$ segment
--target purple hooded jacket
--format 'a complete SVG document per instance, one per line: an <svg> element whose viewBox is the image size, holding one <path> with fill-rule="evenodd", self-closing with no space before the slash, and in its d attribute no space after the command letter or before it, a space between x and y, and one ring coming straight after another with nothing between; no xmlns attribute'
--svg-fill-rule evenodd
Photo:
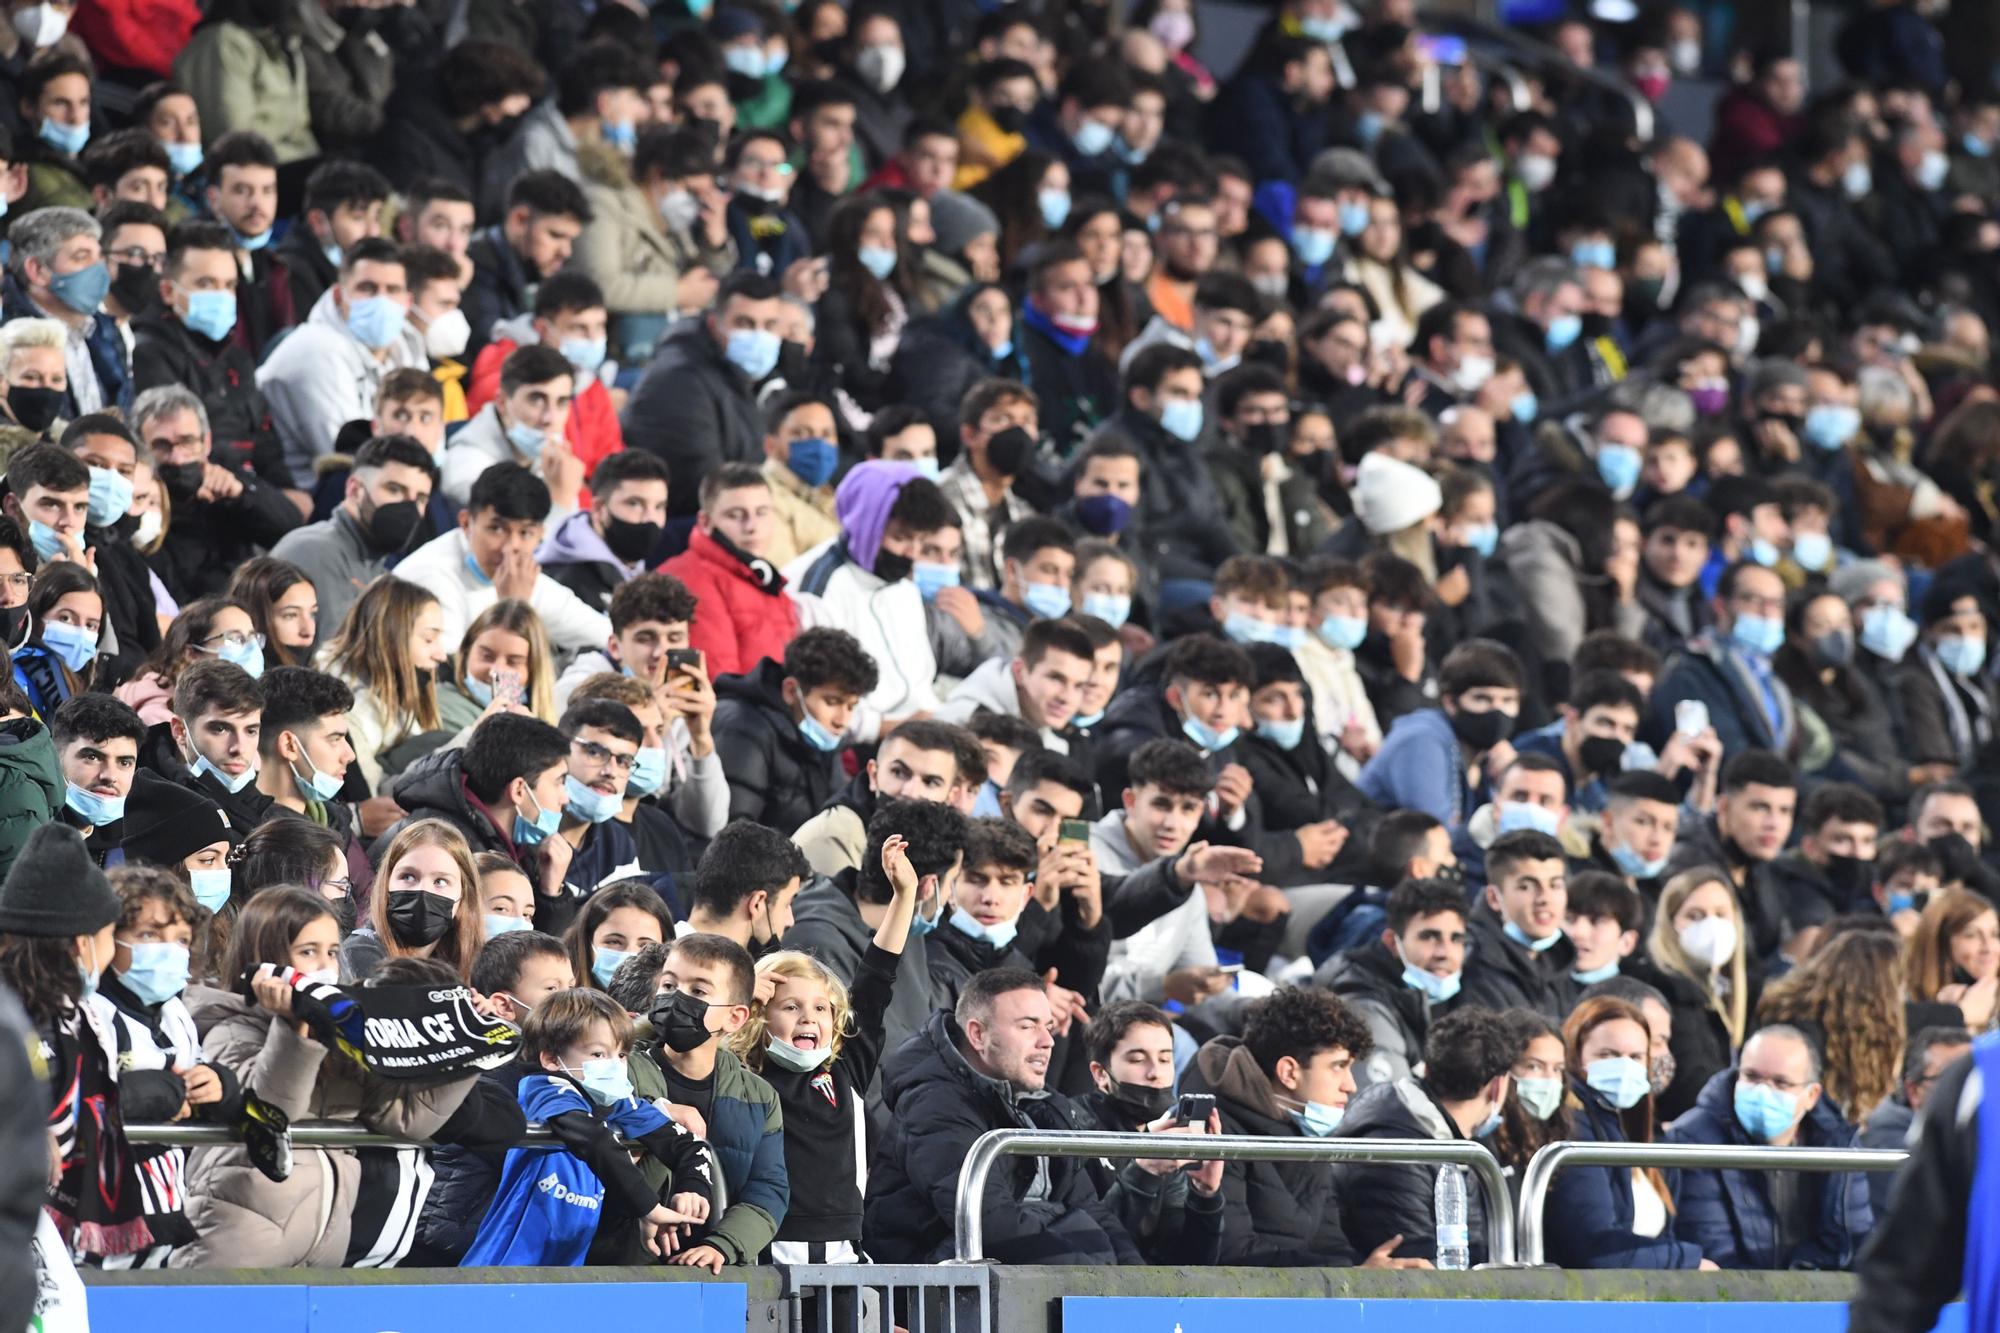
<svg viewBox="0 0 2000 1333"><path fill-rule="evenodd" d="M890 512L904 485L922 475L914 464L896 461L870 460L855 466L841 481L835 493L836 517L841 527L849 554L855 562L872 573Z"/></svg>

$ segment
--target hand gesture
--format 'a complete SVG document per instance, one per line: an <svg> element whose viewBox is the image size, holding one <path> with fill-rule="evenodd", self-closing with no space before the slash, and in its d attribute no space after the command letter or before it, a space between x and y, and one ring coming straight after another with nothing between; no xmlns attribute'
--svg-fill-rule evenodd
<svg viewBox="0 0 2000 1333"><path fill-rule="evenodd" d="M708 1199L699 1194L691 1192L684 1192L671 1195L667 1207L681 1215L689 1222L698 1224L706 1221L710 1214L710 1205Z"/></svg>
<svg viewBox="0 0 2000 1333"><path fill-rule="evenodd" d="M952 586L939 589L933 603L938 610L952 619L968 637L977 639L985 629L985 619L975 594L961 586Z"/></svg>
<svg viewBox="0 0 2000 1333"><path fill-rule="evenodd" d="M282 1018L293 1018L293 987L278 976L261 975L251 978L252 993L256 1004L272 1014Z"/></svg>
<svg viewBox="0 0 2000 1333"><path fill-rule="evenodd" d="M915 900L919 887L919 879L908 857L907 839L898 834L889 836L885 841L881 856L882 868L896 896Z"/></svg>
<svg viewBox="0 0 2000 1333"><path fill-rule="evenodd" d="M1220 1159L1194 1163L1188 1173L1191 1186L1196 1193L1205 1197L1212 1197L1220 1190L1223 1179L1226 1163ZM1219 1135L1222 1131L1219 1112L1212 1111L1205 1129L1206 1133Z"/></svg>
<svg viewBox="0 0 2000 1333"><path fill-rule="evenodd" d="M566 839L558 835L551 835L540 845L543 876L541 891L544 895L554 897L566 892L566 875L574 856L574 850Z"/></svg>
<svg viewBox="0 0 2000 1333"><path fill-rule="evenodd" d="M504 553L492 576L492 582L497 598L530 602L540 573L533 551L524 549Z"/></svg>
<svg viewBox="0 0 2000 1333"><path fill-rule="evenodd" d="M1787 463L1797 462L1801 455L1801 447L1797 436L1788 425L1780 421L1767 418L1756 423L1752 428L1752 437L1758 442L1761 452L1768 458Z"/></svg>
<svg viewBox="0 0 2000 1333"><path fill-rule="evenodd" d="M1434 589L1440 601L1448 607L1458 607L1470 596L1470 579L1466 566L1460 565L1438 579Z"/></svg>
<svg viewBox="0 0 2000 1333"><path fill-rule="evenodd" d="M1349 831L1335 819L1301 827L1293 834L1301 846L1302 862L1307 869L1316 870L1324 869L1337 857L1348 839Z"/></svg>
<svg viewBox="0 0 2000 1333"><path fill-rule="evenodd" d="M798 259L787 267L781 279L781 285L785 291L810 304L816 303L826 292L829 282L829 260L824 257Z"/></svg>
<svg viewBox="0 0 2000 1333"><path fill-rule="evenodd" d="M1220 816L1225 819L1232 817L1249 799L1254 785L1252 777L1246 768L1239 764L1232 763L1225 766L1217 776L1215 790Z"/></svg>
<svg viewBox="0 0 2000 1333"><path fill-rule="evenodd" d="M1379 747L1371 738L1366 728L1356 718L1350 718L1344 725L1339 736L1339 745L1342 750L1358 761L1364 763L1371 759Z"/></svg>
<svg viewBox="0 0 2000 1333"><path fill-rule="evenodd" d="M719 280L711 270L701 265L695 265L681 271L678 282L676 303L681 313L690 314L704 310L712 303L719 290Z"/></svg>
<svg viewBox="0 0 2000 1333"><path fill-rule="evenodd" d="M202 482L197 491L197 498L209 502L235 498L241 495L244 489L241 480L227 469L212 462L205 462Z"/></svg>
<svg viewBox="0 0 2000 1333"><path fill-rule="evenodd" d="M219 1103L222 1098L222 1085L219 1076L213 1068L205 1064L195 1066L189 1069L176 1068L175 1072L182 1078L187 1103L191 1106Z"/></svg>
<svg viewBox="0 0 2000 1333"><path fill-rule="evenodd" d="M1411 1269L1430 1269L1435 1266L1429 1261L1420 1258L1400 1259L1391 1257L1392 1253L1405 1239L1400 1233L1377 1246L1359 1266L1366 1268L1406 1270Z"/></svg>
<svg viewBox="0 0 2000 1333"><path fill-rule="evenodd" d="M668 1260L675 1265L701 1267L718 1276L726 1261L724 1255L711 1245L698 1245Z"/></svg>
<svg viewBox="0 0 2000 1333"><path fill-rule="evenodd" d="M1089 845L1069 844L1071 869L1066 873L1062 886L1070 895L1077 908L1079 926L1085 930L1094 930L1102 919L1103 911L1101 876Z"/></svg>
<svg viewBox="0 0 2000 1333"><path fill-rule="evenodd" d="M81 565L95 573L94 551L85 546L85 533L82 528L72 533L55 532L60 548L49 558L50 562L65 561Z"/></svg>
<svg viewBox="0 0 2000 1333"><path fill-rule="evenodd" d="M538 459L540 473L549 490L554 504L562 508L575 508L585 477L585 468L564 439L552 435L545 443Z"/></svg>
<svg viewBox="0 0 2000 1333"><path fill-rule="evenodd" d="M1421 612L1405 612L1401 617L1396 627L1389 636L1389 641L1392 663L1397 673L1406 680L1416 682L1422 679L1426 665L1425 618Z"/></svg>
<svg viewBox="0 0 2000 1333"><path fill-rule="evenodd" d="M1215 845L1203 841L1191 844L1176 866L1177 877L1185 886L1199 883L1222 887L1238 883L1251 884L1262 869L1261 857L1253 850L1233 846Z"/></svg>
<svg viewBox="0 0 2000 1333"><path fill-rule="evenodd" d="M1198 1003L1227 989L1230 984L1230 976L1218 967L1204 966L1180 969L1167 973L1162 982L1162 991L1165 997L1187 1007Z"/></svg>
<svg viewBox="0 0 2000 1333"><path fill-rule="evenodd" d="M1992 977L1966 985L1948 985L1939 991L1937 997L1939 1002L1957 1004L1964 1018L1966 1027L1976 1032L1983 1030L1992 1020L1996 1005L1996 999L2000 999L2000 973Z"/></svg>
<svg viewBox="0 0 2000 1333"><path fill-rule="evenodd" d="M1058 970L1052 967L1043 974L1045 989L1054 1012L1056 1036L1067 1036L1073 1023L1078 1022L1088 1023L1089 1017L1084 999L1080 994L1064 987L1057 982Z"/></svg>
<svg viewBox="0 0 2000 1333"><path fill-rule="evenodd" d="M672 1103L667 1098L654 1098L651 1103L664 1115L696 1138L706 1138L706 1122L698 1110L690 1105Z"/></svg>

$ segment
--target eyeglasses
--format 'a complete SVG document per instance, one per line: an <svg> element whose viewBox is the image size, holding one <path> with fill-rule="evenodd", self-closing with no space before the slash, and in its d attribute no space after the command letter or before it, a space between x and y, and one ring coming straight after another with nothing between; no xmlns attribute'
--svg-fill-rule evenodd
<svg viewBox="0 0 2000 1333"><path fill-rule="evenodd" d="M1803 1091L1811 1083L1766 1077L1752 1071L1744 1070L1739 1073L1739 1081L1755 1086L1767 1086L1789 1095L1795 1095Z"/></svg>
<svg viewBox="0 0 2000 1333"><path fill-rule="evenodd" d="M352 887L352 880L347 877L337 877L321 880L319 887L323 897L344 899L350 895Z"/></svg>
<svg viewBox="0 0 2000 1333"><path fill-rule="evenodd" d="M32 584L32 575L25 573L13 573L0 576L0 580L10 592L17 592L25 594Z"/></svg>
<svg viewBox="0 0 2000 1333"><path fill-rule="evenodd" d="M573 739L570 744L592 762L630 773L636 760L636 753L622 753L614 752L596 743Z"/></svg>
<svg viewBox="0 0 2000 1333"><path fill-rule="evenodd" d="M266 643L266 636L259 632L245 632L232 630L213 635L202 641L205 645L219 643L225 646L239 649L252 644L261 649Z"/></svg>
<svg viewBox="0 0 2000 1333"><path fill-rule="evenodd" d="M106 252L106 258L127 266L137 266L157 271L163 266L166 256L164 252L153 252L136 245Z"/></svg>

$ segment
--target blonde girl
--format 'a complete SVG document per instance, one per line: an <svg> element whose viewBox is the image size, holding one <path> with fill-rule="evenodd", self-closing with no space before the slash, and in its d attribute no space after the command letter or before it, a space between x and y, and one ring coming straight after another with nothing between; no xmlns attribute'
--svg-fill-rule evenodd
<svg viewBox="0 0 2000 1333"><path fill-rule="evenodd" d="M1740 908L1733 884L1725 872L1714 867L1697 867L1675 876L1663 887L1647 948L1674 1013L1671 1047L1677 1069L1674 1080L1662 1097L1658 1117L1666 1122L1690 1108L1700 1089L1713 1074L1729 1066L1743 1041L1751 1004Z"/></svg>
<svg viewBox="0 0 2000 1333"><path fill-rule="evenodd" d="M422 733L443 729L432 672L449 658L442 642L444 623L442 610L434 595L411 583L384 574L371 583L353 604L330 642L320 652L319 665L354 689L355 703L349 714L351 744L370 791L379 795L385 774L384 752Z"/></svg>
<svg viewBox="0 0 2000 1333"><path fill-rule="evenodd" d="M552 724L555 720L553 653L541 619L527 603L512 599L495 602L472 621L463 637L451 682L438 689L438 705L444 728L458 730L473 726L494 702L494 677L510 675L523 686L518 701L527 712Z"/></svg>

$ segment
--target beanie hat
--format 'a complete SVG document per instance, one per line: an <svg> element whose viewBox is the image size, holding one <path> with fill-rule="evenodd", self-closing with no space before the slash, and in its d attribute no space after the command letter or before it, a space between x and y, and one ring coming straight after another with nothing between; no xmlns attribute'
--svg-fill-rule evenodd
<svg viewBox="0 0 2000 1333"><path fill-rule="evenodd" d="M1442 505L1441 490L1437 481L1421 469L1376 450L1364 455L1359 465L1353 497L1356 512L1370 533L1379 536L1401 531L1438 513Z"/></svg>
<svg viewBox="0 0 2000 1333"><path fill-rule="evenodd" d="M841 526L849 554L864 569L873 571L890 513L904 486L922 474L909 462L876 459L865 461L850 470L835 491L836 517Z"/></svg>
<svg viewBox="0 0 2000 1333"><path fill-rule="evenodd" d="M122 845L128 860L170 867L216 842L239 843L244 831L237 828L220 805L196 791L141 769L137 774L126 804Z"/></svg>
<svg viewBox="0 0 2000 1333"><path fill-rule="evenodd" d="M48 823L35 828L0 884L0 932L30 937L57 938L92 934L121 918L123 907L103 871L92 861L80 832L63 823Z"/></svg>
<svg viewBox="0 0 2000 1333"><path fill-rule="evenodd" d="M1882 561L1870 559L1856 561L1835 571L1828 579L1829 590L1851 604L1859 599L1876 584L1883 581L1893 581L1900 587L1906 587L1905 576L1900 570Z"/></svg>
<svg viewBox="0 0 2000 1333"><path fill-rule="evenodd" d="M972 196L951 190L938 191L930 202L931 216L937 249L946 255L959 256L979 235L1000 233L998 218L987 205Z"/></svg>

